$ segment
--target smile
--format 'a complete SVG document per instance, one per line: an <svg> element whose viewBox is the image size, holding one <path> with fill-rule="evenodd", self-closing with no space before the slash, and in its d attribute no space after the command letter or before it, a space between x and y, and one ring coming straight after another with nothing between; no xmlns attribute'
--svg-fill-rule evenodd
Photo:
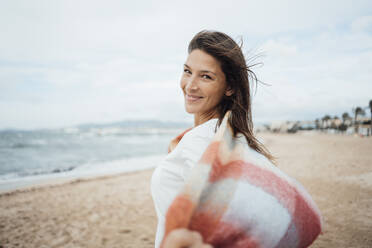
<svg viewBox="0 0 372 248"><path fill-rule="evenodd" d="M191 102L195 102L203 98L204 97L195 96L186 94L186 97L185 97L187 101Z"/></svg>

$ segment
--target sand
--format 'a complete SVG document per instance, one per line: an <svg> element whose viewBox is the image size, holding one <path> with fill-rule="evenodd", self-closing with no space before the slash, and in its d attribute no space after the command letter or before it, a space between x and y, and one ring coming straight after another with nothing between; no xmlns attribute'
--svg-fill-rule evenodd
<svg viewBox="0 0 372 248"><path fill-rule="evenodd" d="M152 170L144 171L86 180L79 180L63 184L36 187L0 194L0 247L111 247L153 247L156 224L156 219L150 192L150 181ZM324 232L311 247L336 247L372 247L372 138L364 138L349 136L304 133L300 134L260 134L267 146L277 158L279 168L302 183L307 189L319 207L324 217L325 228Z"/></svg>

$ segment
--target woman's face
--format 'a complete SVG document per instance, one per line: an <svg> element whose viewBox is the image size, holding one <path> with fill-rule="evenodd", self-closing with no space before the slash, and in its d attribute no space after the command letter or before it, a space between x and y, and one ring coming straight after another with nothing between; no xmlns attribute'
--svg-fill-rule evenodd
<svg viewBox="0 0 372 248"><path fill-rule="evenodd" d="M185 108L188 113L201 116L214 116L216 113L216 108L220 102L224 94L231 95L231 91L226 91L226 79L219 62L214 57L199 49L195 49L189 54L184 66L184 71L181 80L181 86L185 99Z"/></svg>

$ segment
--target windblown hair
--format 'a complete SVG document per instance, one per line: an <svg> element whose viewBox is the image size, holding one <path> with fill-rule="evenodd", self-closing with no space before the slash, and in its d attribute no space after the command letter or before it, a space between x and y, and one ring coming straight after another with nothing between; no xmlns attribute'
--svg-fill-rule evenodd
<svg viewBox="0 0 372 248"><path fill-rule="evenodd" d="M233 130L233 135L235 138L239 132L244 135L249 146L273 162L274 158L261 142L255 138L253 131L253 124L252 120L250 83L258 83L257 75L251 70L251 66L247 64L241 48L231 37L221 32L203 30L195 35L188 45L188 54L197 49L201 50L212 56L219 61L221 68L225 75L228 88L232 89L233 93L231 96L224 95L221 101L217 107L219 117L216 128L221 125L222 119L227 111L231 109L231 114L228 120Z"/></svg>

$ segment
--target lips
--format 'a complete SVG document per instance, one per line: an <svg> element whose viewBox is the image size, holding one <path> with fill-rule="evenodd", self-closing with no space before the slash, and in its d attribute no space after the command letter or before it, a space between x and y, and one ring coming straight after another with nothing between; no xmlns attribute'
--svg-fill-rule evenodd
<svg viewBox="0 0 372 248"><path fill-rule="evenodd" d="M186 94L186 99L187 101L194 102L200 100L202 98L204 98L199 96Z"/></svg>

